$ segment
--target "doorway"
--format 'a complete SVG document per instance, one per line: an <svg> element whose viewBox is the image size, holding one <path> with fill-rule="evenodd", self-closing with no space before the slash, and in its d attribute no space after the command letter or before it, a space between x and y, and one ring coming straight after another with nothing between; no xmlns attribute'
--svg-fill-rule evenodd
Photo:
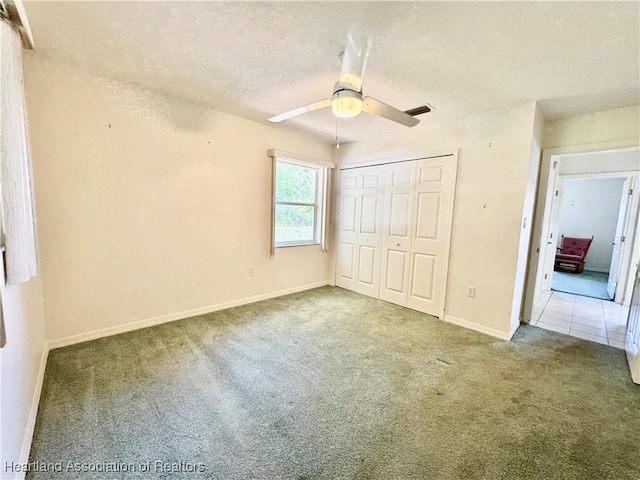
<svg viewBox="0 0 640 480"><path fill-rule="evenodd" d="M562 194L554 199L559 209L557 230L559 235L553 271L551 275L551 290L605 300L613 300L619 282L617 278L622 250L620 238L628 220L628 193L633 176L613 176L609 174L597 174L593 175L559 175L557 190ZM583 253L584 260L571 260L580 249ZM563 251L569 252L568 263L563 262Z"/></svg>
<svg viewBox="0 0 640 480"><path fill-rule="evenodd" d="M537 213L534 235L539 239L538 248L531 258L529 282L535 282L528 298L529 318L532 325L624 349L627 315L636 264L638 260L638 187L640 148L636 146L614 150L589 151L577 153L544 152L538 203L544 209ZM565 252L558 249L568 240L576 240L581 249L567 252L576 256L585 250L585 242L589 244L582 262L576 261L563 264L556 255Z"/></svg>

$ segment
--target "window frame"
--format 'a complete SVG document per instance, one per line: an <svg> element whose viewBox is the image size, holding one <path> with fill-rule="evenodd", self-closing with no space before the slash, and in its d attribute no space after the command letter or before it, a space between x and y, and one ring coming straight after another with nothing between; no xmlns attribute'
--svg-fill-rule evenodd
<svg viewBox="0 0 640 480"><path fill-rule="evenodd" d="M326 181L326 167L313 163L275 156L274 158L273 201L274 214L272 223L274 239L273 240L274 248L285 248L301 246L309 246L321 244L322 230L323 226L325 195L326 195L324 186ZM277 185L277 167L279 163L285 163L315 170L315 203L288 201L278 201L276 197ZM313 220L313 239L309 239L288 241L277 241L276 232L276 211L278 205L305 206L313 207L314 211Z"/></svg>
<svg viewBox="0 0 640 480"><path fill-rule="evenodd" d="M321 208L318 227L319 231L319 244L315 243L307 244L311 246L319 245L323 253L328 253L328 238L330 227L329 217L332 210L332 198L333 172L336 168L336 164L330 161L273 148L267 150L267 156L270 160L271 168L271 224L270 247L270 255L272 259L276 256L275 235L275 205L276 183L276 164L277 160L287 160L292 162L315 167L320 167L322 175L322 182L318 187L323 196L318 198Z"/></svg>

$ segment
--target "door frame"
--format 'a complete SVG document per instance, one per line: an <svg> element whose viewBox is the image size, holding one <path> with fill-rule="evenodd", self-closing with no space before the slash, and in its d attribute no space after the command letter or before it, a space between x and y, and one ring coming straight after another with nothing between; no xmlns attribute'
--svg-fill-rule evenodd
<svg viewBox="0 0 640 480"><path fill-rule="evenodd" d="M441 315L440 319L444 320L449 280L450 255L451 247L451 241L457 189L457 177L459 161L459 149L447 149L427 151L427 152L422 151L394 157L389 157L363 162L344 164L345 165L337 164L337 170L339 171L365 167L376 166L427 159L442 157L452 157L453 163L452 181L453 185L451 212L451 218L447 226L447 230L445 234L446 241L443 278L443 287L441 295ZM335 225L339 225L341 220L339 211L334 211L334 218ZM337 251L334 260L334 284L335 284L337 272ZM337 244L337 240L338 228L334 228L334 244ZM340 185L338 185L334 193L336 199L340 189Z"/></svg>
<svg viewBox="0 0 640 480"><path fill-rule="evenodd" d="M527 323L531 320L533 305L541 293L540 289L543 271L541 264L545 251L552 205L555 178L557 174L552 174L554 157L573 154L593 153L607 151L622 150L639 146L637 139L626 139L616 141L542 149L542 155L537 194L534 209L534 221L532 238L538 244L531 247L528 265L528 270L525 293L525 303L523 313L523 321ZM631 260L637 256L637 251L629 253ZM634 236L634 241L637 233L638 226L636 221ZM634 251L638 248L633 241ZM619 176L620 172L611 172ZM625 288L625 293L629 289Z"/></svg>

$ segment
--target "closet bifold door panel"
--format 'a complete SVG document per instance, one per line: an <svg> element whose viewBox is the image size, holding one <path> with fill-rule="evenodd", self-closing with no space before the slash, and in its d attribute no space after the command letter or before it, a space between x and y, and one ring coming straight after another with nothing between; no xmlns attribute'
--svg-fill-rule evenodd
<svg viewBox="0 0 640 480"><path fill-rule="evenodd" d="M386 165L386 182L384 196L384 214L382 244L382 259L380 281L380 299L403 306L407 306L408 291L410 276L410 260L413 225L415 188L416 182L416 161L399 162Z"/></svg>
<svg viewBox="0 0 640 480"><path fill-rule="evenodd" d="M443 319L449 250L453 213L457 163L456 154L405 161L369 167L357 167L341 171L338 200L336 285L345 288L438 317Z"/></svg>
<svg viewBox="0 0 640 480"><path fill-rule="evenodd" d="M416 178L409 273L407 307L442 318L444 305L444 295L453 209L456 167L454 157L445 157L417 160Z"/></svg>
<svg viewBox="0 0 640 480"><path fill-rule="evenodd" d="M366 295L378 298L380 273L380 256L382 237L382 197L384 190L384 166L348 169L340 172L338 207L336 285Z"/></svg>

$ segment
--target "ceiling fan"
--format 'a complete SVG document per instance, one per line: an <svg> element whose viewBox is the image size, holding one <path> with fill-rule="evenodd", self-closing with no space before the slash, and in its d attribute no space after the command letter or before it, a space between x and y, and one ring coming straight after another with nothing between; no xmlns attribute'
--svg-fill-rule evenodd
<svg viewBox="0 0 640 480"><path fill-rule="evenodd" d="M334 84L332 98L321 100L270 118L267 120L276 123L310 112L331 106L334 115L340 118L352 118L357 116L363 111L401 124L411 128L420 122L414 116L431 111L430 107L425 105L411 110L402 111L371 97L363 96L362 91L363 76L372 43L371 37L368 36L358 42L350 32L347 37L345 49L339 56L342 65L339 80Z"/></svg>

